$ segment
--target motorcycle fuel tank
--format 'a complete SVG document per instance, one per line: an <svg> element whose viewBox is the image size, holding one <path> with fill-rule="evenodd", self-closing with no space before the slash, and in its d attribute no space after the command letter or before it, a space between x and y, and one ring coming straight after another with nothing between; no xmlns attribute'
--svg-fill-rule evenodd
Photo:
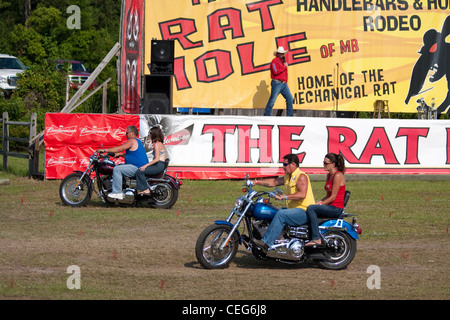
<svg viewBox="0 0 450 320"><path fill-rule="evenodd" d="M272 220L279 209L270 204L264 203L258 203L253 206L251 210L254 217L259 220Z"/></svg>
<svg viewBox="0 0 450 320"><path fill-rule="evenodd" d="M113 174L113 170L116 164L111 160L107 159L102 159L104 160L100 162L98 166L98 172L103 175L111 175Z"/></svg>

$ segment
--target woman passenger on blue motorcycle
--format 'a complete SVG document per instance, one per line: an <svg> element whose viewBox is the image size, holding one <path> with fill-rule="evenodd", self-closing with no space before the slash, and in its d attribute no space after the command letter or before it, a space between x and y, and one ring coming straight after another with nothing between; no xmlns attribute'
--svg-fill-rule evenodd
<svg viewBox="0 0 450 320"><path fill-rule="evenodd" d="M167 151L163 143L164 141L164 136L161 128L157 127L152 127L150 131L150 138L152 142L153 146L153 160L146 164L142 166L135 172L137 187L138 194L150 195L150 188L148 184L146 179L146 175L151 176L155 176L162 173L165 168L165 162L167 155Z"/></svg>
<svg viewBox="0 0 450 320"><path fill-rule="evenodd" d="M287 209L280 209L276 214L265 234L262 240L252 240L255 244L265 250L272 246L279 235L285 226L299 226L307 223L308 221L305 211L309 205L314 204L314 197L313 192L309 178L307 174L300 170L299 165L299 160L297 154L288 154L283 157L283 168L285 172L284 176L273 178L266 178L262 180L254 180L254 184L269 187L274 187L284 185L286 186L286 195L275 195L276 200L286 200Z"/></svg>
<svg viewBox="0 0 450 320"><path fill-rule="evenodd" d="M328 153L325 157L323 162L324 170L328 172L324 189L327 193L327 195L315 204L308 207L306 213L310 222L311 228L311 236L312 240L305 245L307 246L313 246L322 244L319 232L318 217L323 218L338 218L342 212L344 205L344 201L346 186L346 180L344 175L345 169L345 164L343 156L334 153Z"/></svg>

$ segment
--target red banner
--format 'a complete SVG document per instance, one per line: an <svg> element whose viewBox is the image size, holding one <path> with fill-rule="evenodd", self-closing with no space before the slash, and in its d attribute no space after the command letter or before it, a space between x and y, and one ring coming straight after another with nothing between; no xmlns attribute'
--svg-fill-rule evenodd
<svg viewBox="0 0 450 320"><path fill-rule="evenodd" d="M141 64L142 38L143 22L144 18L143 11L143 0L126 0L123 14L123 32L121 36L122 52L121 56L122 72L122 108L124 112L134 114L140 114L140 102L141 72L142 68Z"/></svg>
<svg viewBox="0 0 450 320"><path fill-rule="evenodd" d="M140 121L140 116L131 115L78 114L56 113L47 113L45 119L45 138L44 136L46 154L45 175L46 179L59 179L63 178L75 170L79 170L84 171L89 162L89 158L96 149L103 148L107 148L119 145L126 141L126 130L127 126L134 125L139 129Z"/></svg>

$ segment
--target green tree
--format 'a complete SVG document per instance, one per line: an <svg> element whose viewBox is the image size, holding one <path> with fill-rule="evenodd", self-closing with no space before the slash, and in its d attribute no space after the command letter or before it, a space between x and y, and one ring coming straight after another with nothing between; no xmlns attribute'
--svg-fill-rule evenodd
<svg viewBox="0 0 450 320"><path fill-rule="evenodd" d="M121 1L99 0L0 0L0 53L5 53L17 56L29 69L20 76L18 88L10 101L0 97L0 111L9 111L11 119L27 121L31 112L36 112L38 116L38 125L43 128L45 112L59 112L65 105L65 81L66 72L57 72L54 61L58 59L77 60L82 61L89 70L93 71L119 39ZM116 57L104 69L97 78L99 85L108 78L112 78L108 85L108 112L115 112L117 108L117 98ZM101 112L101 90L75 110L75 112ZM66 20L73 14L66 9L72 5L76 5L80 8L81 22L81 29L68 29ZM73 95L76 91L71 90L69 95Z"/></svg>
<svg viewBox="0 0 450 320"><path fill-rule="evenodd" d="M12 31L9 35L9 43L11 47L12 54L16 55L25 65L29 65L43 60L47 55L46 51L43 45L44 40L42 35L41 35L32 28L28 28L20 24L14 26Z"/></svg>
<svg viewBox="0 0 450 320"><path fill-rule="evenodd" d="M28 120L31 113L36 113L38 118L38 128L43 130L44 126L46 112L59 112L64 105L65 93L65 73L56 71L53 64L49 62L39 64L35 64L28 70L21 74L18 83L18 88L15 93L15 97L22 99L22 109L20 114L20 118Z"/></svg>

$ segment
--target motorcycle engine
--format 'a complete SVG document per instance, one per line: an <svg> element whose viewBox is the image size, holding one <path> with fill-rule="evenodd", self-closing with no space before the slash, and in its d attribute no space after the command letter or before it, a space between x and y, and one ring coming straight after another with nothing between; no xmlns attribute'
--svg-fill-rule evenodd
<svg viewBox="0 0 450 320"><path fill-rule="evenodd" d="M309 229L307 225L295 227L287 227L285 230L285 239L277 240L272 248L274 249L270 250L266 253L269 257L279 259L295 261L301 261L304 257L305 245L305 239L309 239Z"/></svg>
<svg viewBox="0 0 450 320"><path fill-rule="evenodd" d="M128 204L132 205L135 201L134 189L128 188L125 190L124 191L124 198L121 200L119 200L119 203Z"/></svg>
<svg viewBox="0 0 450 320"><path fill-rule="evenodd" d="M131 205L134 204L135 200L134 189L128 188L124 190L124 196L122 200L117 200L107 197L107 199L108 201L113 203L117 201L118 203L123 204Z"/></svg>
<svg viewBox="0 0 450 320"><path fill-rule="evenodd" d="M263 220L262 222L261 220L256 222L253 225L253 232L256 239L261 239L265 236L264 235L268 228L269 224L269 222Z"/></svg>
<svg viewBox="0 0 450 320"><path fill-rule="evenodd" d="M281 240L277 240L276 242L267 253L267 256L277 259L289 260L298 261L302 260L304 253L304 241L300 239L285 239Z"/></svg>
<svg viewBox="0 0 450 320"><path fill-rule="evenodd" d="M267 257L278 259L296 261L301 261L304 257L305 245L305 239L309 239L309 229L307 225L302 226L294 227L286 227L283 232L285 237L275 241L275 243L267 253ZM258 221L253 224L253 231L255 238L262 239L270 224L270 221Z"/></svg>
<svg viewBox="0 0 450 320"><path fill-rule="evenodd" d="M294 239L288 244L289 252L290 256L295 260L297 260L301 258L303 256L304 252L304 243L302 240Z"/></svg>
<svg viewBox="0 0 450 320"><path fill-rule="evenodd" d="M301 226L297 227L290 227L288 231L288 233L289 237L293 238L308 239L309 235L309 228L306 226Z"/></svg>
<svg viewBox="0 0 450 320"><path fill-rule="evenodd" d="M104 189L109 191L112 190L112 178L109 176L104 175L104 176L101 177L101 181L104 188Z"/></svg>

